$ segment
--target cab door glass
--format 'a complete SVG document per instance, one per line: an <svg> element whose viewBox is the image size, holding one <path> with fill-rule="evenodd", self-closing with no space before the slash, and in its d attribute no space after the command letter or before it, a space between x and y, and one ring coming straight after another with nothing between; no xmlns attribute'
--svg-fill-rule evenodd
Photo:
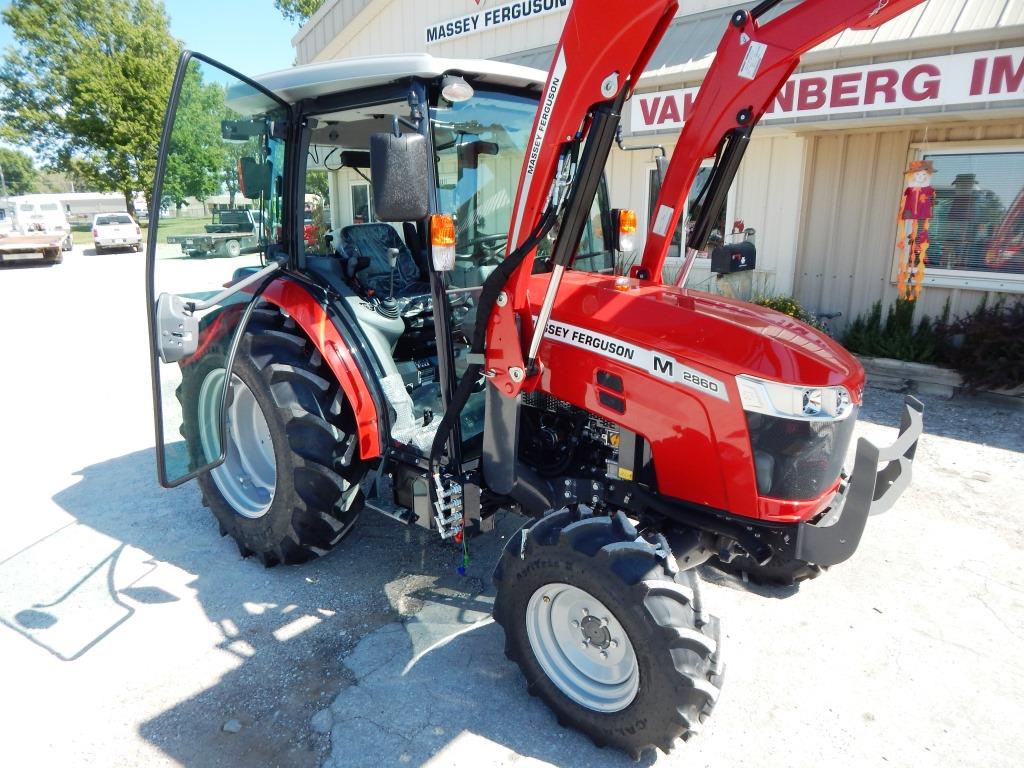
<svg viewBox="0 0 1024 768"><path fill-rule="evenodd" d="M281 248L285 105L256 87L197 57L180 64L176 78L177 102L161 145L162 167L155 190L148 254L150 310L155 313L157 298L163 294L178 296L185 302L204 302L234 281L262 267L272 250ZM166 341L173 340L174 328L162 330L168 339L153 339L154 369L160 479L166 485L175 485L218 463L221 450L219 424L227 350L243 309L252 296L251 292L239 292L208 309L194 313L199 319L197 339L181 340L188 355L168 363Z"/></svg>

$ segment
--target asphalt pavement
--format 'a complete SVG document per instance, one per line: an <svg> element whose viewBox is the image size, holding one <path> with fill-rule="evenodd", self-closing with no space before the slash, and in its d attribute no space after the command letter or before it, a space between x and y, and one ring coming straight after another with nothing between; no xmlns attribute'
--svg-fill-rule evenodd
<svg viewBox="0 0 1024 768"><path fill-rule="evenodd" d="M128 766L510 765L625 766L633 762L560 727L503 656L501 630L490 621L490 572L504 540L523 520L503 515L497 534L472 541L468 574L455 573L461 554L433 537L367 511L338 551L310 565L266 570L220 536L193 483L165 491L156 484L141 254L95 255L79 246L57 267L0 269L0 636L0 761L7 765ZM891 512L872 519L856 558L798 589L761 589L704 568L706 606L722 618L727 670L722 698L700 736L668 755L642 761L659 766L1017 766L1024 748L1024 468L1024 412L964 398L948 401L926 398L925 433L919 447L914 484ZM869 388L857 433L886 443L895 436L901 397Z"/></svg>

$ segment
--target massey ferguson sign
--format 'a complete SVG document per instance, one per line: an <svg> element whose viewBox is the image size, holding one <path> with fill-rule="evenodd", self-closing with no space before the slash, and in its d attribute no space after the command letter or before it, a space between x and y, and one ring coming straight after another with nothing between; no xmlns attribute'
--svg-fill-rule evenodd
<svg viewBox="0 0 1024 768"><path fill-rule="evenodd" d="M571 0L517 0L492 7L484 8L469 14L430 25L424 29L425 41L428 45L455 38L500 27L563 10L567 10ZM480 0L475 3L480 6Z"/></svg>
<svg viewBox="0 0 1024 768"><path fill-rule="evenodd" d="M763 118L763 122L796 118L866 113L896 109L949 106L1001 101L1024 100L1024 47L1019 47L853 67L825 71L796 74L789 79ZM678 129L689 116L698 87L635 95L631 102L631 130L636 132Z"/></svg>

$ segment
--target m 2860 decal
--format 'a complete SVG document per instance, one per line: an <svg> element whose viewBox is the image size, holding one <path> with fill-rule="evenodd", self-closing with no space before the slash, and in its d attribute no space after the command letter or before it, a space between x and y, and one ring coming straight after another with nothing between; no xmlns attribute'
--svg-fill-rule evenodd
<svg viewBox="0 0 1024 768"><path fill-rule="evenodd" d="M675 359L645 348L590 330L552 320L548 322L545 331L546 338L591 351L639 369L664 380L676 383L728 402L729 396L723 382L698 370L684 365Z"/></svg>

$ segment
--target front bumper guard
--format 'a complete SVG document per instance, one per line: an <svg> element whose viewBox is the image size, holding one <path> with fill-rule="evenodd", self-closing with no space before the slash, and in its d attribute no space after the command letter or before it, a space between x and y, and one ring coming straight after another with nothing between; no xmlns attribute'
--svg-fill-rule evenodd
<svg viewBox="0 0 1024 768"><path fill-rule="evenodd" d="M923 430L923 403L911 396L906 396L898 439L891 445L881 449L863 437L858 440L853 471L848 481L841 486L833 505L818 522L799 524L793 553L795 558L820 565L833 565L843 562L852 556L859 544L869 516L888 511L911 482L913 462L919 438Z"/></svg>

